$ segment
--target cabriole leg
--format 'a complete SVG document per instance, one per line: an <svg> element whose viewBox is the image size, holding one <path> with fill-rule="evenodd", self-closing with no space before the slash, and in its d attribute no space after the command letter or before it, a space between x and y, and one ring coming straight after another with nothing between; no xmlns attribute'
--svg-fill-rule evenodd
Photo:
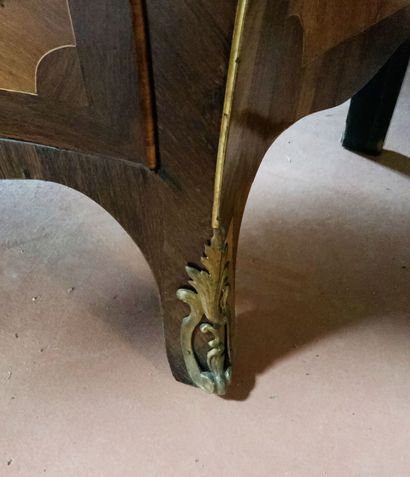
<svg viewBox="0 0 410 477"><path fill-rule="evenodd" d="M408 64L410 52L410 40L400 46L387 62L369 82L357 93L352 97L347 118L345 130L342 141L342 146L349 150L372 155L379 155L383 148L384 142L390 123Z"/></svg>

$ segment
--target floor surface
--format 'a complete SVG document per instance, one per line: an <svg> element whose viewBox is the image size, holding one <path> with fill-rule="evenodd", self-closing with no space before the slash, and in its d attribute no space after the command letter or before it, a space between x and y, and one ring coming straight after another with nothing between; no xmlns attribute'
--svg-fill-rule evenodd
<svg viewBox="0 0 410 477"><path fill-rule="evenodd" d="M77 192L51 183L0 181L0 476L111 477L193 476L296 477L410 477L410 137L410 81L406 81L383 154L377 161L343 150L339 144L348 105L307 117L282 135L271 148L257 176L245 214L238 261L236 363L235 380L227 399L219 399L173 381L166 360L155 284L142 255L119 225L101 208Z"/></svg>

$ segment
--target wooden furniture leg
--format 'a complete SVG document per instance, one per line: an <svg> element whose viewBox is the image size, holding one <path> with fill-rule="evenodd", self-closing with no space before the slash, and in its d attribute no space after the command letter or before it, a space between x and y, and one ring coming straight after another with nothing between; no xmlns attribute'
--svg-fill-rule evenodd
<svg viewBox="0 0 410 477"><path fill-rule="evenodd" d="M231 350L234 323L235 263L241 222L251 184L265 153L279 134L299 119L311 113L340 104L361 89L409 36L410 0L347 0L340 2L289 0L208 0L200 1L126 0L46 0L54 21L44 22L43 9L30 12L36 2L22 0L18 2L6 2L0 20L11 36L2 36L10 65L15 66L12 45L19 51L28 43L41 61L34 70L31 55L21 77L29 82L12 88L21 71L0 70L0 177L50 180L74 188L97 202L123 226L140 248L152 270L159 289L168 359L175 378L221 396L227 391L234 359ZM33 29L32 38L20 35L25 21ZM49 24L60 26L48 39Z"/></svg>
<svg viewBox="0 0 410 477"><path fill-rule="evenodd" d="M352 97L348 113L345 130L342 141L343 148L353 151L377 156L381 153L403 80L405 76L410 55L410 40L399 47L387 62L361 90Z"/></svg>
<svg viewBox="0 0 410 477"><path fill-rule="evenodd" d="M181 290L177 295L190 306L190 313L182 324L182 347L185 361L190 377L196 385L209 392L224 393L230 380L232 357L234 362L235 346L232 354L229 349L234 321L234 291L236 255L241 222L251 184L266 151L279 134L300 118L313 112L340 104L357 92L392 54L408 35L409 25L401 29L402 11L356 35L346 34L344 41L329 40L335 33L334 26L336 19L332 16L349 7L341 4L335 5L333 12L323 5L321 31L309 31L310 14L317 18L318 12L299 8L302 4L262 1L255 2L243 0L239 2L233 37L216 167L212 219L213 239L205 251L205 258L187 270L193 290ZM197 346L196 336L202 333L210 336L208 348ZM324 44L318 43L317 36L323 33ZM207 360L202 359L206 351Z"/></svg>

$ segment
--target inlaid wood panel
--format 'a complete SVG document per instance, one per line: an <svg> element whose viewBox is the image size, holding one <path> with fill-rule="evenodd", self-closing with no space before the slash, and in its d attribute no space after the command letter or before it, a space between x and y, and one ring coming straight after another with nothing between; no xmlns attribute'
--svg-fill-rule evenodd
<svg viewBox="0 0 410 477"><path fill-rule="evenodd" d="M144 18L139 22L132 21L142 15L137 8L140 0L98 0L4 0L0 13L0 82L3 81L3 91L0 84L0 136L20 140L88 153L98 153L129 161L147 164L146 118L144 96L138 65L135 26L144 25ZM150 167L155 167L155 159L151 155Z"/></svg>
<svg viewBox="0 0 410 477"><path fill-rule="evenodd" d="M0 91L0 177L49 179L79 190L99 203L115 217L137 242L153 270L160 291L168 356L175 376L181 381L190 382L181 350L180 336L181 320L187 313L186 306L176 298L176 290L187 283L186 263L200 263L204 245L212 235L213 191L225 91L237 0L146 0L146 11L152 70L158 144L161 161L155 172L145 168L144 116L139 99L141 77L136 59L135 30L144 15L130 9L140 0L69 0L85 93L74 101L76 78L65 87L52 78L50 70L71 71L68 49L62 49L45 62L38 97ZM238 68L223 174L219 223L225 231L234 229L230 243L232 276L241 217L252 180L267 149L280 133L303 115L337 104L351 96L368 81L409 34L409 9L395 10L398 0L387 0L379 5L394 8L380 22L371 15L351 33L345 22L355 22L357 11L340 20L335 12L329 17L326 8L312 13L323 20L316 34L291 10L292 0L249 0L245 19L241 54L235 63ZM195 350L202 367L206 369L207 339L194 337ZM342 3L371 12L374 0L329 2L325 4ZM322 34L322 30L334 30L335 37L324 33L324 51L319 53L316 42L307 38ZM60 149L3 139L8 136L45 144L59 145ZM310 61L305 61L304 50L310 41L311 46ZM318 0L305 0L307 6L325 5Z"/></svg>
<svg viewBox="0 0 410 477"><path fill-rule="evenodd" d="M111 130L99 135L102 154L85 154L83 146L89 139L89 131L77 122L78 114L74 114L74 124L65 124L56 117L57 127L51 120L47 123L56 136L62 132L74 142L73 130L81 142L81 152L49 148L33 144L0 140L0 177L27 178L51 180L79 190L100 204L114 216L138 244L152 268L160 291L167 343L167 351L174 375L180 380L189 382L179 344L180 322L186 311L185 305L176 298L176 291L186 280L185 263L197 261L211 233L211 215L214 175L226 78L237 0L174 1L150 0L146 2L151 52L161 164L155 173L135 161L122 160L138 154L130 140L127 157L119 146L116 150L111 146ZM84 80L90 105L104 111L104 100L113 117L131 112L136 98L133 74L124 75L124 68L134 71L136 48L130 48L130 6L140 0L78 0L69 0ZM3 99L0 93L0 131L7 116L2 114ZM41 127L49 111L41 122L36 123L36 137L43 134ZM106 58L117 58L111 68ZM113 95L117 95L118 105L113 103ZM89 89L88 84L97 85L96 89ZM108 74L116 80L106 80ZM208 346L204 338L204 350ZM113 94L113 83L117 89Z"/></svg>
<svg viewBox="0 0 410 477"><path fill-rule="evenodd" d="M38 66L44 57L53 50L75 46L75 37L72 26L67 0L4 0L0 9L0 89L37 94L36 75Z"/></svg>
<svg viewBox="0 0 410 477"><path fill-rule="evenodd" d="M65 103L61 104L61 108L76 109L89 107L89 103L77 52L75 47L66 48L55 50L43 58L39 64L37 70L37 95L48 102L54 101L54 104Z"/></svg>

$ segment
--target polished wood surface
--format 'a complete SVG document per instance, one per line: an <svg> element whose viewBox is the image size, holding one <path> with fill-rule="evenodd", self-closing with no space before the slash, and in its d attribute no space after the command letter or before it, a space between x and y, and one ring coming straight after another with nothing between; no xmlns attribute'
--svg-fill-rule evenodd
<svg viewBox="0 0 410 477"><path fill-rule="evenodd" d="M135 39L136 58L139 74L139 94L143 118L144 135L146 148L147 165L151 170L155 170L159 165L159 161L157 149L157 132L156 117L154 101L154 87L150 61L151 53L148 38L145 3L141 0L131 0Z"/></svg>
<svg viewBox="0 0 410 477"><path fill-rule="evenodd" d="M66 49L49 56L39 74L39 97L0 91L0 176L7 178L33 178L54 181L79 190L100 204L119 221L140 247L151 267L157 281L161 298L168 356L175 378L189 383L180 346L181 319L186 315L186 306L176 298L175 291L188 282L184 267L188 263L199 263L204 244L212 235L211 221L216 163L225 90L237 2L233 0L148 1L143 4L136 0L69 0L76 40L76 48L81 68L75 68L74 49ZM261 160L270 145L280 133L300 118L315 111L336 105L352 96L369 80L409 35L409 0L346 0L342 2L299 0L248 0L226 152L218 214L221 226L231 245L231 278L233 286L235 256L240 224L248 193ZM194 339L199 362L206 367L206 338L198 334ZM140 49L135 47L136 40L145 42ZM63 71L70 77L62 82Z"/></svg>
<svg viewBox="0 0 410 477"><path fill-rule="evenodd" d="M261 161L268 148L279 134L300 118L316 111L336 106L349 98L367 82L410 35L410 2L406 0L404 8L395 11L399 2L392 2L391 7L394 13L374 25L374 15L366 16L369 5L373 5L373 1L358 3L354 0L347 0L343 3L345 12L350 11L350 18L354 23L358 14L362 18L360 31L317 56L306 63L304 53L305 39L313 34L293 15L289 15L289 1L273 2L269 0L260 0L256 2L249 2L248 19L245 29L228 145L224 168L222 202L220 214L223 227L227 230L234 216L239 226L249 189ZM315 14L319 25L314 28L321 32L332 31L328 25L339 25L342 31L346 17L338 18L339 8L327 9L332 2L306 2L306 6L316 7ZM386 13L389 2L384 2Z"/></svg>
<svg viewBox="0 0 410 477"><path fill-rule="evenodd" d="M6 1L0 9L0 89L37 94L37 80L36 75L38 66L46 55L57 49L75 46L75 38L72 26L67 0L20 0L16 1Z"/></svg>
<svg viewBox="0 0 410 477"><path fill-rule="evenodd" d="M204 245L211 235L211 217L214 175L220 123L236 4L235 0L196 2L165 2L154 0L146 4L156 109L160 166L155 173L144 166L147 162L129 161L120 146L109 144L110 131L99 136L104 154L84 154L90 147L86 143L87 131L74 117L67 126L73 123L81 141L74 152L21 143L1 142L0 163L0 177L44 179L64 184L82 192L100 204L116 218L141 248L156 277L161 297L168 357L175 377L189 383L179 344L180 322L186 311L185 305L176 299L176 291L186 280L185 263L198 261ZM86 95L92 105L105 102L115 110L121 107L124 115L130 115L139 88L137 82L114 80L105 88L104 82L107 75L115 76L121 72L117 67L127 61L127 68L136 69L136 50L129 47L127 26L132 19L129 0L105 0L106 10L96 10L97 0L85 3L80 0L71 0L70 5L83 71L94 79L89 83L93 96ZM7 121L18 119L16 112L2 116L2 99L0 95L0 131L4 131ZM37 123L57 133L56 120L48 122L46 111ZM122 47L115 50L119 57L107 65L107 53L116 41ZM119 42L114 34L121 24L123 39ZM97 49L95 40L104 32L106 36ZM145 144L142 127L134 127L142 133L140 147ZM137 153L130 143L131 160ZM51 135L47 129L38 133ZM16 132L22 128L16 121ZM91 24L96 31L88 31ZM64 108L66 116L71 112ZM136 40L130 37L131 45Z"/></svg>
<svg viewBox="0 0 410 477"><path fill-rule="evenodd" d="M211 218L214 178L225 87L236 7L236 0L215 0L180 2L164 2L160 0L151 0L146 3L152 58L153 79L155 90L160 165L157 174L161 182L154 203L156 217L161 217L162 251L162 263L160 268L168 271L161 273L160 284L162 306L167 317L164 321L168 358L173 364L173 372L178 379L189 382L182 356L179 337L181 320L186 314L186 306L176 299L176 290L186 282L185 264L197 262L202 254L204 244L212 235ZM207 348L205 337L197 336L200 341L199 347Z"/></svg>
<svg viewBox="0 0 410 477"><path fill-rule="evenodd" d="M133 162L147 164L143 117L139 91L139 83L131 5L128 1L104 0L70 0L68 4L75 36L75 48L66 48L54 50L46 56L39 66L37 82L38 96L0 90L0 136L89 153L98 153ZM29 5L43 5L39 12L49 22L53 22L53 17L49 15L42 0L33 0ZM0 11L0 25L6 13L16 2L6 1ZM11 10L15 23L23 22L22 10ZM20 29L16 28L10 32L10 42L21 35Z"/></svg>
<svg viewBox="0 0 410 477"><path fill-rule="evenodd" d="M303 63L308 62L321 55L346 40L362 33L372 26L409 5L408 0L378 0L356 1L346 0L340 1L318 0L290 0L289 5L288 16L297 16L303 30Z"/></svg>

